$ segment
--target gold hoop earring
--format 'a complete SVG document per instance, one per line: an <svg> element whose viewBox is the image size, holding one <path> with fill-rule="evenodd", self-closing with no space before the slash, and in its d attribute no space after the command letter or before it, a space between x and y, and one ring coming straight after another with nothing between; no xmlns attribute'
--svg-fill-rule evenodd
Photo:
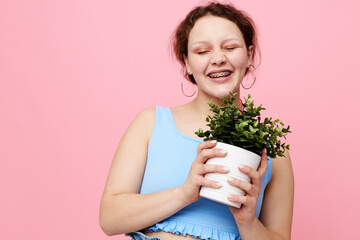
<svg viewBox="0 0 360 240"><path fill-rule="evenodd" d="M196 93L196 87L194 91L191 95L187 95L184 90L184 81L185 77L184 77L181 83L181 88L183 95L187 97L191 97L195 95L194 94ZM193 83L192 85L194 85Z"/></svg>
<svg viewBox="0 0 360 240"><path fill-rule="evenodd" d="M248 67L248 72L250 72L250 73L253 77L253 82L250 87L245 87L243 84L243 79L241 82L242 87L247 90L251 88L253 88L251 87L255 84L256 80L256 70L254 66L252 65L250 65L249 69ZM252 71L250 71L251 66L254 70Z"/></svg>

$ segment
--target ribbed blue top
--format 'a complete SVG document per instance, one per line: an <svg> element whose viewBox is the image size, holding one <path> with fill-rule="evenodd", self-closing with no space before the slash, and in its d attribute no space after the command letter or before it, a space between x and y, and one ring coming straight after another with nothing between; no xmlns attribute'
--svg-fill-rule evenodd
<svg viewBox="0 0 360 240"><path fill-rule="evenodd" d="M195 159L198 145L202 140L190 137L183 134L176 128L171 109L157 106L155 123L148 148L147 162L140 192L141 194L152 193L175 187L181 186L185 181L187 177L192 163ZM143 230L145 232L162 231L185 235L187 234L191 235L195 238L208 239L219 239L224 240L241 239L235 222L228 206L205 198L200 198L199 200L187 206L168 218ZM272 167L270 158L268 158L268 169L262 179L262 191L258 199L256 211L256 216L259 217L262 204L264 191L271 177Z"/></svg>

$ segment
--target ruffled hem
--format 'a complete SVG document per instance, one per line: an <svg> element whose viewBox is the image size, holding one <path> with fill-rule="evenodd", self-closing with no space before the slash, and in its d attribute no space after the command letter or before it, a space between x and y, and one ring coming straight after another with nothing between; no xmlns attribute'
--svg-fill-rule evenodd
<svg viewBox="0 0 360 240"><path fill-rule="evenodd" d="M195 238L217 240L241 240L239 233L224 230L202 225L176 220L165 220L150 227L143 230L145 232L157 232L162 231L174 233L180 235L186 236L188 234Z"/></svg>

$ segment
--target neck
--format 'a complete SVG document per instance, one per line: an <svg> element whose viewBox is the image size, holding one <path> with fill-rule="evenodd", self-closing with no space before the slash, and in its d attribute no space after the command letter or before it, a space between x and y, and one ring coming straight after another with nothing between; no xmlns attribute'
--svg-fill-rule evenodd
<svg viewBox="0 0 360 240"><path fill-rule="evenodd" d="M198 114L204 117L205 120L206 116L214 114L209 110L211 109L207 103L208 103L211 101L215 104L219 106L223 103L222 99L221 98L209 95L202 91L199 91L197 94L196 98L188 104L191 104ZM241 103L240 95L239 91L236 91L237 93L235 102ZM239 104L240 106L242 105L240 104Z"/></svg>

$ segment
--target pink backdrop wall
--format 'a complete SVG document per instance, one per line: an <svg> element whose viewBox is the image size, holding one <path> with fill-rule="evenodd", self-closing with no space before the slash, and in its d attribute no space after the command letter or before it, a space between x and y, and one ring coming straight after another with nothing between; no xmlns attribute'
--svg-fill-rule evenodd
<svg viewBox="0 0 360 240"><path fill-rule="evenodd" d="M98 212L101 195L113 155L120 138L135 114L145 107L157 105L170 106L181 104L188 100L181 94L179 66L171 60L168 51L169 36L177 24L198 1L183 0L179 1L156 0L150 1L105 1L73 0L51 1L43 0L23 1L0 0L0 239L108 239L98 225ZM358 1L308 1L237 1L233 0L234 4L250 13L258 24L263 59L256 84L251 91L257 103L262 103L270 110L266 112L291 124L293 133L289 138L296 182L293 239L353 239L360 234L358 223L360 192L358 188L359 178L359 90L360 22Z"/></svg>

